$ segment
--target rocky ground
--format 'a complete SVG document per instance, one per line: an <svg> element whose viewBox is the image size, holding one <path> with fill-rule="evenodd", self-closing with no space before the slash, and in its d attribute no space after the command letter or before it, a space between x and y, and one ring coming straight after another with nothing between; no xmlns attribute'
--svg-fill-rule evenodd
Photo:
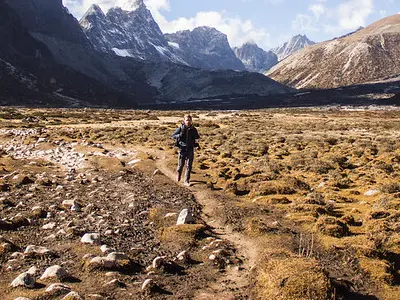
<svg viewBox="0 0 400 300"><path fill-rule="evenodd" d="M191 187L187 188L175 182L176 150L170 137L183 112L117 111L110 110L4 109L0 114L0 294L7 299L149 299L399 299L399 192L399 147L400 118L397 110L346 110L333 109L276 110L237 112L198 112L194 115L202 140L202 149L197 152Z"/></svg>

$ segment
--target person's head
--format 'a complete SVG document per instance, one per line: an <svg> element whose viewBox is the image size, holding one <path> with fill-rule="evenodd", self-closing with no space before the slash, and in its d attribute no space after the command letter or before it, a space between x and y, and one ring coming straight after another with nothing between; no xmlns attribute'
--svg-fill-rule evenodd
<svg viewBox="0 0 400 300"><path fill-rule="evenodd" d="M188 127L190 127L192 124L192 116L190 115L185 115L184 118L184 124Z"/></svg>

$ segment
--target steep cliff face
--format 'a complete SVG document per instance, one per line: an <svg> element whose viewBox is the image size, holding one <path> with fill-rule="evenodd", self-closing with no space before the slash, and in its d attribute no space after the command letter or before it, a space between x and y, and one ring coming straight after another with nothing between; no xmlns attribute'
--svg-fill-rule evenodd
<svg viewBox="0 0 400 300"><path fill-rule="evenodd" d="M298 88L329 88L362 83L381 79L395 75L400 73L400 21L400 15L398 14L386 18L374 23L369 26L350 35L340 38L310 46L288 57L270 70L267 75L280 82Z"/></svg>
<svg viewBox="0 0 400 300"><path fill-rule="evenodd" d="M192 67L214 70L222 69L241 70L245 70L245 67L239 59L235 55L229 44L227 36L214 28L204 26L202 27L197 27L191 31L187 30L165 35L169 43L175 48L177 53Z"/></svg>
<svg viewBox="0 0 400 300"><path fill-rule="evenodd" d="M276 54L271 51L266 51L257 46L255 43L245 43L242 47L238 48L234 48L235 55L240 59L245 66L248 71L255 72L264 73L279 62Z"/></svg>

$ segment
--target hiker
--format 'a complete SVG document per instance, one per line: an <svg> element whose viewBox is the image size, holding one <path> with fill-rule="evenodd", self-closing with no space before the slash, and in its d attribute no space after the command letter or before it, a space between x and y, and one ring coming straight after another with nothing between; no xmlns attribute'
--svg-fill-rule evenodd
<svg viewBox="0 0 400 300"><path fill-rule="evenodd" d="M200 148L196 140L200 138L197 130L192 124L192 119L191 115L185 115L182 124L177 128L172 136L172 138L176 139L176 145L179 149L178 161L177 174L177 181L179 182L181 178L182 172L185 163L186 161L186 168L184 182L184 186L190 186L190 175L194 158L194 147Z"/></svg>

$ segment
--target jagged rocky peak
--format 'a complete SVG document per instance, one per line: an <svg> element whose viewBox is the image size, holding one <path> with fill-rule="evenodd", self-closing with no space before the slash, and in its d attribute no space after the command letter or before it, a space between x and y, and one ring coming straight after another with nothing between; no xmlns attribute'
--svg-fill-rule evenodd
<svg viewBox="0 0 400 300"><path fill-rule="evenodd" d="M226 34L223 33L214 28L206 26L202 26L193 29L192 31L186 30L170 34L164 34L170 45L175 45L176 51L190 66L206 69L222 69L245 70L244 66L241 62L235 55L229 44Z"/></svg>
<svg viewBox="0 0 400 300"><path fill-rule="evenodd" d="M309 40L307 36L305 35L297 34L299 35L294 36L289 40L291 41L286 42L281 46L271 50L273 52L278 56L278 60L280 61L291 55L296 52L308 46L315 44L316 43L310 40Z"/></svg>
<svg viewBox="0 0 400 300"><path fill-rule="evenodd" d="M253 41L248 41L239 48L237 47L234 48L235 55L240 59L245 66L248 71L264 73L270 69L270 68L278 63L278 59L276 54L271 51L266 51L261 48Z"/></svg>

